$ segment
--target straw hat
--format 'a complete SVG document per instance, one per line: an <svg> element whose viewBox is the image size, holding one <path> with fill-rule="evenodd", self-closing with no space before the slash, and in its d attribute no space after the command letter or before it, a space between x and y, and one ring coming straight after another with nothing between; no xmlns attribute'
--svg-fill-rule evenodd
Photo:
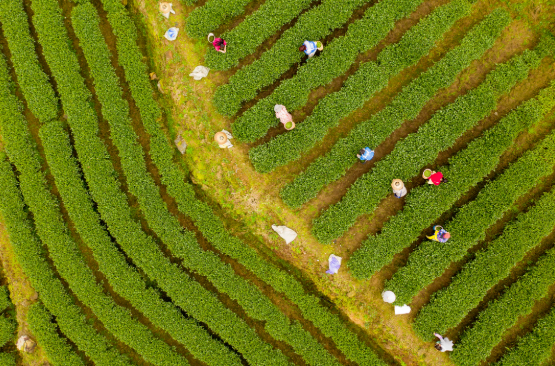
<svg viewBox="0 0 555 366"><path fill-rule="evenodd" d="M391 185L393 189L398 190L402 189L404 186L404 184L402 180L398 179L393 179Z"/></svg>
<svg viewBox="0 0 555 366"><path fill-rule="evenodd" d="M215 134L214 138L217 143L221 145L226 143L228 140L228 139L225 133L221 132L219 132Z"/></svg>
<svg viewBox="0 0 555 366"><path fill-rule="evenodd" d="M283 105L276 104L274 107L274 109L275 113L279 113L284 107Z"/></svg>
<svg viewBox="0 0 555 366"><path fill-rule="evenodd" d="M161 2L159 5L159 9L161 13L165 14L170 13L171 9L171 7L170 3L165 2Z"/></svg>

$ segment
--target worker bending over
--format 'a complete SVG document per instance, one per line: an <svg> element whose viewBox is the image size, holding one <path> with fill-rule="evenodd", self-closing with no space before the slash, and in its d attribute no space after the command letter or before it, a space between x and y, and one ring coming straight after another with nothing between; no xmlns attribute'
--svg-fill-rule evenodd
<svg viewBox="0 0 555 366"><path fill-rule="evenodd" d="M435 232L432 236L427 236L428 239L442 243L443 243L447 242L450 237L450 233L446 231L442 226L437 225L433 227L433 228Z"/></svg>

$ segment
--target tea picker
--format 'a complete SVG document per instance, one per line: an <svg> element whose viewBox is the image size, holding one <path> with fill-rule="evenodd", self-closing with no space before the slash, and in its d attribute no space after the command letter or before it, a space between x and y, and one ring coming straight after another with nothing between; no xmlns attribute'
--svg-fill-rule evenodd
<svg viewBox="0 0 555 366"><path fill-rule="evenodd" d="M447 242L450 237L450 233L448 232L439 225L435 225L433 228L435 232L432 236L427 236L428 239L442 243L443 243Z"/></svg>
<svg viewBox="0 0 555 366"><path fill-rule="evenodd" d="M437 172L433 171L430 169L426 169L423 173L422 177L428 181L428 184L432 184L437 186L442 183L447 181L446 177L445 179L441 172Z"/></svg>
<svg viewBox="0 0 555 366"><path fill-rule="evenodd" d="M366 147L363 149L359 150L359 154L357 154L357 158L363 163L365 163L368 161L372 160L372 159L374 156L374 151L369 148L370 147Z"/></svg>
<svg viewBox="0 0 555 366"><path fill-rule="evenodd" d="M215 140L218 144L220 148L229 148L233 147L233 146L229 140L233 138L233 137L229 131L223 130L215 134L214 138Z"/></svg>
<svg viewBox="0 0 555 366"><path fill-rule="evenodd" d="M295 128L295 124L292 120L292 115L289 113L284 105L275 105L274 108L276 118L280 119L280 122L285 126L283 127L287 130L291 130Z"/></svg>
<svg viewBox="0 0 555 366"><path fill-rule="evenodd" d="M318 41L311 41L305 40L303 44L299 49L299 51L303 52L309 57L307 58L312 58L318 51L322 51L323 50L323 46L322 42Z"/></svg>
<svg viewBox="0 0 555 366"><path fill-rule="evenodd" d="M213 43L212 44L217 52L226 53L226 50L227 44L225 40L221 38L217 38L213 33L209 33L207 38L209 43Z"/></svg>
<svg viewBox="0 0 555 366"><path fill-rule="evenodd" d="M453 341L449 340L447 337L443 337L439 334L438 333L434 333L434 337L435 335L440 340L435 344L435 348L440 351L443 352L449 351L453 351Z"/></svg>
<svg viewBox="0 0 555 366"><path fill-rule="evenodd" d="M391 184L393 191L394 194L396 198L400 198L404 197L407 193L407 190L402 180L398 179L393 179L392 183Z"/></svg>
<svg viewBox="0 0 555 366"><path fill-rule="evenodd" d="M169 19L170 13L173 14L175 14L175 12L172 7L174 5L171 3L165 2L161 2L159 5L159 9L162 15L168 19Z"/></svg>

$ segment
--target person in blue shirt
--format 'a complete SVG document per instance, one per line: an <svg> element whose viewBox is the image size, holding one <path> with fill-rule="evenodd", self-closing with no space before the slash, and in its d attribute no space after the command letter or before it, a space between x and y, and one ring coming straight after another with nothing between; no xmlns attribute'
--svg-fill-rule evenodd
<svg viewBox="0 0 555 366"><path fill-rule="evenodd" d="M310 59L316 55L323 50L323 44L319 41L311 41L305 40L303 44L299 49L299 51L303 52L309 57L300 63L303 64L309 59Z"/></svg>
<svg viewBox="0 0 555 366"><path fill-rule="evenodd" d="M361 162L365 163L368 161L372 160L372 159L374 156L374 151L369 148L370 147L366 147L363 149L361 149L357 155L357 158L360 159Z"/></svg>

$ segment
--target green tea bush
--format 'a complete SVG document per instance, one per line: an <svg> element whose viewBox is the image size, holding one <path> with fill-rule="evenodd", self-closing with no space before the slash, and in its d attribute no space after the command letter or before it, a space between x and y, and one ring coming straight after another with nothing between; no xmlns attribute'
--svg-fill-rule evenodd
<svg viewBox="0 0 555 366"><path fill-rule="evenodd" d="M148 80L148 75L136 42L136 34L132 22L118 0L103 0L103 5L108 11L108 17L117 39L118 61L122 65L134 99L140 111L143 124L150 137L150 155L160 172L162 184L166 185L167 193L177 201L179 210L193 220L206 239L219 250L237 260L255 275L297 305L305 318L313 323L326 336L333 340L347 358L361 365L384 365L383 361L379 360L372 349L359 340L356 335L346 328L340 318L321 305L317 297L306 293L301 284L295 277L285 271L279 269L264 259L252 248L228 232L221 221L207 204L197 199L191 185L186 183L185 175L172 160L173 151L169 144L164 142L166 138L158 122L160 111L153 97Z"/></svg>
<svg viewBox="0 0 555 366"><path fill-rule="evenodd" d="M35 45L30 33L28 18L23 7L23 2L20 0L8 0L0 2L0 19L4 35L9 45L11 56L18 82L30 110L42 123L56 118L58 111L58 102L53 90L49 85L50 81L48 77L43 71L39 63L37 55L35 52Z"/></svg>
<svg viewBox="0 0 555 366"><path fill-rule="evenodd" d="M397 296L396 302L400 304L409 304L414 296L444 273L451 263L462 260L469 249L485 238L486 230L501 218L522 195L541 183L544 178L552 173L555 165L555 134L551 134L536 148L527 152L507 169L501 176L485 186L474 200L461 208L453 220L443 225L453 236L447 243L424 241L409 257L407 264L396 272L390 280L386 282L385 288L394 292ZM391 231L388 225L384 229L384 234L389 239L382 241L378 235L374 243L388 242L394 252L416 240L421 231L430 227L446 207L442 204L434 207L418 205L419 201L412 199L422 194L422 188L411 190L411 198L403 211L390 221L395 230ZM394 223L408 221L403 228ZM401 232L407 234L402 236L396 235ZM419 220L411 219L418 216Z"/></svg>
<svg viewBox="0 0 555 366"><path fill-rule="evenodd" d="M350 19L355 9L372 0L323 0L321 4L301 15L296 22L294 26L285 31L277 42L257 60L236 72L229 80L228 84L223 85L218 88L213 98L214 105L221 114L231 116L238 112L241 107L241 103L254 98L260 89L273 83L294 64L300 62L303 57L304 53L297 51L305 40L319 40L329 35L336 29L344 25Z"/></svg>
<svg viewBox="0 0 555 366"><path fill-rule="evenodd" d="M296 75L280 84L269 96L259 101L236 120L232 126L234 135L239 141L252 142L264 136L269 128L275 126L279 123L274 114L273 109L274 104L284 104L290 112L307 104L310 91L318 87L331 83L333 79L345 73L355 61L358 55L376 46L395 26L397 21L407 16L421 4L423 0L385 0L377 3L367 10L363 18L350 24L345 36L333 39L330 43L325 45L325 52L299 68Z"/></svg>
<svg viewBox="0 0 555 366"><path fill-rule="evenodd" d="M34 228L28 219L26 209L11 166L7 161L4 154L0 152L0 189L2 193L2 200L0 200L0 210L18 261L29 278L34 289L41 293L41 298L56 317L61 331L65 334L92 360L98 365L107 366L117 365L122 366L132 366L127 358L119 354L115 347L103 336L98 333L90 323L59 280L46 260L42 245L34 233ZM12 109L5 109L4 99L0 98L0 119L17 120L24 121L22 117L8 111ZM7 91L4 87L4 70L0 64L0 95Z"/></svg>
<svg viewBox="0 0 555 366"><path fill-rule="evenodd" d="M35 303L30 307L26 318L30 328L37 340L37 342L46 353L50 361L57 366L84 366L85 364L82 359L73 349L66 339L61 336L58 332L57 327L52 318L52 314L40 303Z"/></svg>
<svg viewBox="0 0 555 366"><path fill-rule="evenodd" d="M513 267L524 258L529 251L541 244L542 240L552 232L555 226L555 190L544 194L528 212L520 214L515 221L505 226L503 234L488 245L486 249L477 253L475 259L465 264L459 273L454 277L448 286L435 293L429 303L423 307L415 320L413 328L420 337L427 340L432 340L434 332L444 333L449 329L458 325L482 300L490 288L509 275Z"/></svg>
<svg viewBox="0 0 555 366"><path fill-rule="evenodd" d="M381 143L406 120L416 118L426 104L440 89L448 86L453 83L459 73L469 66L471 62L480 58L494 43L510 20L509 14L501 9L493 12L464 36L459 46L450 51L439 61L405 87L393 100L389 105L368 120L357 125L346 137L341 139L331 148L330 152L318 158L303 172L281 190L280 195L284 202L291 207L297 208L317 196L318 192L327 184L341 178L350 167L357 162L356 155L361 146L367 146L376 147Z"/></svg>
<svg viewBox="0 0 555 366"><path fill-rule="evenodd" d="M539 320L532 331L518 340L516 347L510 350L503 357L500 361L494 364L496 366L520 366L524 365L531 366L539 366L543 364L550 358L555 340L555 308L552 308L548 315Z"/></svg>
<svg viewBox="0 0 555 366"><path fill-rule="evenodd" d="M297 323L291 323L283 313L255 286L236 274L229 266L223 263L217 255L210 251L203 251L189 232L185 238L179 221L169 213L161 197L157 186L147 171L142 149L129 122L129 108L122 98L115 72L110 63L110 55L99 28L99 19L93 5L84 5L74 9L72 16L74 28L79 39L96 85L96 91L103 108L104 116L111 126L111 134L112 140L119 151L122 163L122 168L127 177L128 188L137 198L150 228L154 230L173 253L184 259L182 265L208 278L219 291L227 294L241 305L248 315L258 320L266 322L265 329L275 338L291 345L295 351L313 365L333 365L338 364L317 341Z"/></svg>
<svg viewBox="0 0 555 366"><path fill-rule="evenodd" d="M488 357L493 349L503 338L504 333L516 324L519 318L532 312L535 302L547 296L551 285L555 284L555 250L551 249L526 273L515 283L511 285L501 297L491 302L486 309L479 313L476 321L460 337L454 350L450 355L451 360L457 365L466 366L478 365Z"/></svg>
<svg viewBox="0 0 555 366"><path fill-rule="evenodd" d="M286 364L287 360L280 351L274 350L259 338L253 329L227 308L211 293L172 264L163 254L153 239L143 232L138 221L133 221L126 197L120 189L106 149L98 137L97 117L89 103L90 95L79 72L79 65L75 56L68 47L69 40L60 18L55 17L49 22L35 21L38 13L36 10L34 20L46 59L56 80L61 99L68 116L68 121L73 133L74 146L79 157L89 189L98 206L101 215L117 242L133 261L172 298L174 302L194 318L205 323L253 363L265 361L278 365ZM34 1L34 7L42 3ZM52 8L50 14L56 13Z"/></svg>
<svg viewBox="0 0 555 366"><path fill-rule="evenodd" d="M300 158L302 153L306 153L326 136L329 130L338 125L340 120L362 106L377 92L387 86L389 79L404 69L415 64L431 50L444 34L456 21L470 13L470 6L466 0L456 0L437 8L428 16L420 21L416 26L407 31L400 41L385 48L378 56L376 62L368 62L360 65L359 69L345 81L344 85L340 91L328 95L319 101L312 114L301 123L293 130L278 136L267 143L251 149L249 153L250 160L257 171L263 173L269 172L278 167Z"/></svg>
<svg viewBox="0 0 555 366"><path fill-rule="evenodd" d="M209 0L202 6L197 8L191 12L187 18L185 28L189 37L200 39L205 39L209 33L214 31L221 25L232 18L243 14L246 6L254 0ZM188 2L192 2L191 0L187 0Z"/></svg>
<svg viewBox="0 0 555 366"><path fill-rule="evenodd" d="M246 17L241 23L231 30L220 36L226 41L228 46L225 54L215 51L211 46L205 57L206 65L212 69L219 70L226 70L239 64L239 60L254 52L260 44L278 31L285 24L291 21L312 4L314 0L268 0L255 12L251 15Z"/></svg>
<svg viewBox="0 0 555 366"><path fill-rule="evenodd" d="M498 98L509 91L517 82L526 78L530 69L538 66L541 58L535 51L526 51L505 64L500 64L487 77L485 82L479 87L458 98L455 102L441 109L425 124L416 132L399 142L388 156L376 163L373 169L358 179L350 188L340 202L331 206L313 221L313 232L320 242L329 243L340 236L354 224L357 218L363 214L372 212L382 199L391 193L390 182L394 177L406 181L417 175L426 164L431 164L440 152L449 148L469 129L473 127L495 109ZM352 269L359 261L364 267L369 265L366 260L368 256L360 249L357 256L351 257ZM479 159L484 153L479 153L474 159ZM372 273L382 267L373 267ZM363 244L363 248L374 246ZM374 258L377 262L384 258ZM388 256L388 263L392 257ZM483 162L485 167L487 162Z"/></svg>
<svg viewBox="0 0 555 366"><path fill-rule="evenodd" d="M147 361L160 366L188 365L187 361L168 345L156 337L147 327L131 316L128 310L116 304L112 297L106 294L103 289L96 281L95 275L87 264L77 244L71 235L65 223L57 200L48 189L46 180L41 172L41 164L39 155L33 144L28 145L24 142L31 139L24 131L26 125L21 122L9 125L1 120L3 139L10 157L19 172L20 187L26 203L33 214L38 236L48 249L50 257L55 265L59 274L68 284L79 300L92 310L108 331L135 350ZM33 2L34 21L51 30L56 30L56 21L59 14L54 12L59 8L57 2L47 0ZM56 48L56 43L45 37L44 28L37 27L40 40L45 53L49 47ZM18 104L14 102L14 107Z"/></svg>

